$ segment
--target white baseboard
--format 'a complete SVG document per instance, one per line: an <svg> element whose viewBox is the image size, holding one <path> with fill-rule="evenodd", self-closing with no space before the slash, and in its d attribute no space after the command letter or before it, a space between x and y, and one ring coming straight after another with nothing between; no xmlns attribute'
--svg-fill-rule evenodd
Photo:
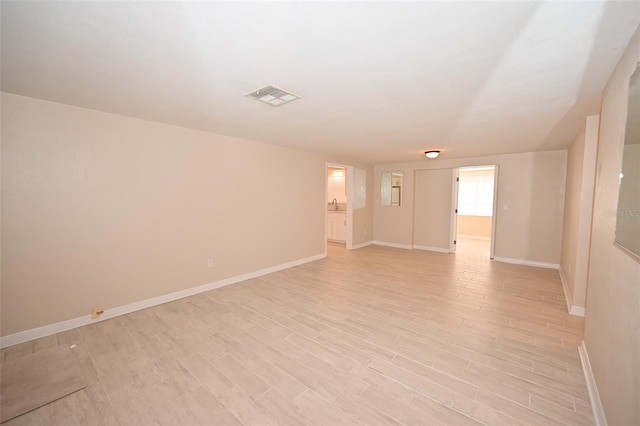
<svg viewBox="0 0 640 426"><path fill-rule="evenodd" d="M293 261L256 271L232 277L160 296L155 297L110 309L106 309L99 319L91 319L90 315L80 317L51 324L0 337L0 348L14 345L83 326L169 302L240 282L304 264L326 258L326 253L321 254Z"/></svg>
<svg viewBox="0 0 640 426"><path fill-rule="evenodd" d="M457 239L470 239L479 240L490 241L491 239L490 237L474 235L458 234L457 237Z"/></svg>
<svg viewBox="0 0 640 426"><path fill-rule="evenodd" d="M559 264L544 262L533 261L521 259L499 257L495 256L494 260L506 263L508 263L527 266L531 266L550 269L559 269L560 265Z"/></svg>
<svg viewBox="0 0 640 426"><path fill-rule="evenodd" d="M383 246L405 249L409 249L409 250L413 248L413 246L411 245L402 244L394 243L379 241L373 241L373 244Z"/></svg>
<svg viewBox="0 0 640 426"><path fill-rule="evenodd" d="M559 268L559 273L566 302L567 306L568 313L572 315L584 317L585 315L585 309L586 308L571 304L571 296L568 288L568 284L563 270L561 266Z"/></svg>
<svg viewBox="0 0 640 426"><path fill-rule="evenodd" d="M369 241L367 242L361 243L356 245L352 245L350 249L353 250L362 248L367 246L375 244L374 243L374 241Z"/></svg>
<svg viewBox="0 0 640 426"><path fill-rule="evenodd" d="M345 244L346 242L345 240L341 240L329 238L327 238L327 241L330 242L334 243Z"/></svg>
<svg viewBox="0 0 640 426"><path fill-rule="evenodd" d="M607 426L607 422L603 407L600 399L595 380L589 359L586 346L583 340L581 344L578 348L578 350L585 378L587 387L595 425L598 426Z"/></svg>
<svg viewBox="0 0 640 426"><path fill-rule="evenodd" d="M450 253L450 250L448 249L437 247L426 246L418 245L413 245L414 249L430 251L437 252L446 253Z"/></svg>
<svg viewBox="0 0 640 426"><path fill-rule="evenodd" d="M575 306L577 305L571 305L569 312L572 315L576 316L585 317L586 313L585 307Z"/></svg>

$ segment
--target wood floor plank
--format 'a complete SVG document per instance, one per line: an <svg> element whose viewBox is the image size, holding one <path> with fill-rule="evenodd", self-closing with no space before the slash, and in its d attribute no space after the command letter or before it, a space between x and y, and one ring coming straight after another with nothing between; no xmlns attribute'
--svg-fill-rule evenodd
<svg viewBox="0 0 640 426"><path fill-rule="evenodd" d="M415 392L421 393L431 398L438 400L444 405L450 405L455 397L456 391L444 385L413 373L387 361L374 361L369 368L374 371L380 374L390 378L405 386ZM470 391L475 396L476 390L475 386L463 383L469 387Z"/></svg>
<svg viewBox="0 0 640 426"><path fill-rule="evenodd" d="M293 377L263 359L258 358L254 358L244 363L245 367L254 372L264 381L290 399L293 400L302 393L309 388Z"/></svg>
<svg viewBox="0 0 640 426"><path fill-rule="evenodd" d="M234 383L248 395L251 397L256 397L265 392L271 387L257 375L250 370L246 368L229 355L226 356L217 360L213 361L213 364L220 372Z"/></svg>
<svg viewBox="0 0 640 426"><path fill-rule="evenodd" d="M383 392L373 387L369 387L362 395L362 398L369 404L377 410L380 411L403 424L408 425L428 424L428 419L425 419L423 415L418 411L405 404L402 403L387 395Z"/></svg>
<svg viewBox="0 0 640 426"><path fill-rule="evenodd" d="M89 411L91 411L96 419L96 423L101 426L107 426L112 425L116 426L121 424L115 415L113 407L100 383L93 383L88 385L84 392L91 403L91 407Z"/></svg>
<svg viewBox="0 0 640 426"><path fill-rule="evenodd" d="M532 409L528 408L528 404L524 405L512 402L511 400L483 389L480 389L476 398L477 401L494 409L517 419L523 419L526 424L543 426L548 425L561 425L565 422L541 414Z"/></svg>
<svg viewBox="0 0 640 426"><path fill-rule="evenodd" d="M358 420L349 414L348 409L343 409L335 402L329 402L312 391L308 390L297 397L294 402L301 412L315 424L320 425L356 425L361 424Z"/></svg>
<svg viewBox="0 0 640 426"><path fill-rule="evenodd" d="M298 406L275 389L270 389L255 400L268 412L270 416L274 418L278 425L312 425L313 423L306 417Z"/></svg>
<svg viewBox="0 0 640 426"><path fill-rule="evenodd" d="M196 379L204 386L215 396L218 396L235 385L210 363L198 354L194 354L181 361L182 366Z"/></svg>
<svg viewBox="0 0 640 426"><path fill-rule="evenodd" d="M226 391L216 399L234 416L233 420L237 419L243 425L268 426L281 424L275 419L260 405L252 398L244 393L240 388L235 387ZM205 424L210 425L214 417L210 417Z"/></svg>
<svg viewBox="0 0 640 426"><path fill-rule="evenodd" d="M586 415L576 412L576 410L559 405L545 398L536 396L532 396L530 405L532 409L555 419L557 419L567 424L587 424L593 422L593 418L590 414Z"/></svg>
<svg viewBox="0 0 640 426"><path fill-rule="evenodd" d="M216 424L225 425L241 425L242 423L216 398L205 388L200 387L185 394L180 397L180 401L191 413L193 420L193 424L202 425L210 425L214 420ZM262 416L263 420L266 420L266 416ZM186 422L182 422L181 424L186 424Z"/></svg>
<svg viewBox="0 0 640 426"><path fill-rule="evenodd" d="M331 382L323 375L318 373L313 369L291 358L284 357L273 364L284 372L290 375L323 397L330 401L336 398L341 392L340 388L338 386Z"/></svg>
<svg viewBox="0 0 640 426"><path fill-rule="evenodd" d="M412 408L423 414L424 424L468 425L471 426L480 426L482 423L475 419L447 406L443 405L437 401L430 399L419 394L415 395L410 404Z"/></svg>
<svg viewBox="0 0 640 426"><path fill-rule="evenodd" d="M457 395L454 399L450 407L486 425L512 425L525 426L529 424L529 422L525 417L518 418L511 416L488 405L476 399L467 398L459 395Z"/></svg>
<svg viewBox="0 0 640 426"><path fill-rule="evenodd" d="M434 368L423 365L408 358L399 355L389 362L405 370L430 381L438 384L448 389L473 399L477 392L477 386L471 384L442 372Z"/></svg>
<svg viewBox="0 0 640 426"><path fill-rule="evenodd" d="M300 347L316 357L321 359L339 371L349 371L355 364L355 362L346 357L342 356L338 353L318 342L307 338L296 333L288 336L286 340Z"/></svg>
<svg viewBox="0 0 640 426"><path fill-rule="evenodd" d="M366 425L377 426L391 426L400 425L399 421L396 420L372 407L359 395L350 394L345 392L336 400L336 403L346 411L350 413L351 416L357 419L362 423Z"/></svg>
<svg viewBox="0 0 640 426"><path fill-rule="evenodd" d="M90 385L79 392L7 422L8 426L39 424L58 425L167 425L329 425L467 424L514 425L594 424L577 347L582 339L584 319L568 315L558 271L490 261L486 243L461 239L456 255L373 246L351 251L340 245L328 244L328 258L0 350L0 363L59 344L74 345L73 353Z"/></svg>

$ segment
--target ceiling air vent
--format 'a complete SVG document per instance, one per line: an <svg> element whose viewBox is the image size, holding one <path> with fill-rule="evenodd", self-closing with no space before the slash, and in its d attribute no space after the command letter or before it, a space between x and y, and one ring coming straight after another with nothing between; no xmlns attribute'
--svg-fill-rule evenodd
<svg viewBox="0 0 640 426"><path fill-rule="evenodd" d="M267 85L248 93L245 95L251 98L276 107L291 102L300 98L300 96L284 90L273 85Z"/></svg>

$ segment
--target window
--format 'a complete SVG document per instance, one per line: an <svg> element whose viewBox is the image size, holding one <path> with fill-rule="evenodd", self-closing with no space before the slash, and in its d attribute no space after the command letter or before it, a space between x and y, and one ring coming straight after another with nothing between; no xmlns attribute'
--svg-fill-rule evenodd
<svg viewBox="0 0 640 426"><path fill-rule="evenodd" d="M475 172L468 174L461 172L459 178L459 185L458 190L459 192L458 215L481 216L492 216L493 210L493 203L494 181L493 170L488 170L485 175Z"/></svg>

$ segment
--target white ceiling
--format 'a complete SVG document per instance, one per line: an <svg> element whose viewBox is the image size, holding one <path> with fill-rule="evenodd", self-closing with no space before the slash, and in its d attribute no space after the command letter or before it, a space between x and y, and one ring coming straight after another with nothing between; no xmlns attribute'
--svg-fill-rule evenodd
<svg viewBox="0 0 640 426"><path fill-rule="evenodd" d="M566 148L581 127L585 116L599 112L601 91L640 20L640 2L575 2L72 2L66 1L22 2L2 1L2 91L229 135L324 152L341 154L371 163L419 160L426 149L441 149L443 158ZM271 83L302 96L301 100L276 108L248 99L245 93Z"/></svg>

